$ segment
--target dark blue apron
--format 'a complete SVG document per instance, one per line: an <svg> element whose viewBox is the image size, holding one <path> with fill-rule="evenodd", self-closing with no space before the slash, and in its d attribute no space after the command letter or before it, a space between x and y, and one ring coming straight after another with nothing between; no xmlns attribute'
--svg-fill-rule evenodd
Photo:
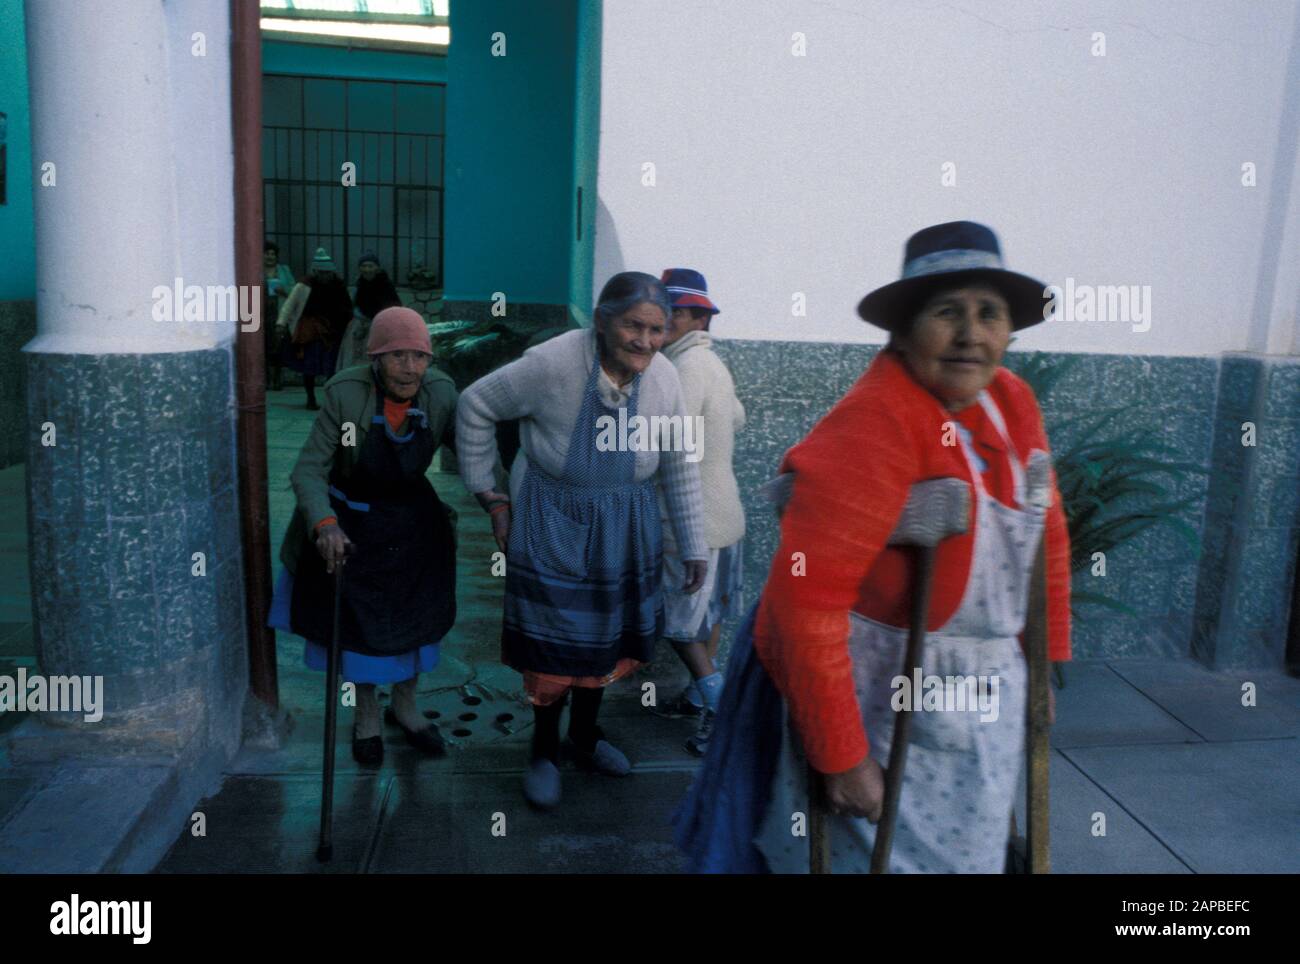
<svg viewBox="0 0 1300 964"><path fill-rule="evenodd" d="M368 655L385 656L408 652L442 638L455 622L455 541L447 511L425 474L438 444L422 409L408 408L407 433L399 436L392 432L383 414L384 390L375 375L375 412L351 477L344 484L331 472L330 503L342 529L356 549L345 565L340 623L341 648ZM334 583L314 545L307 545L301 555L291 601L291 630L309 640L330 641L332 630Z"/></svg>

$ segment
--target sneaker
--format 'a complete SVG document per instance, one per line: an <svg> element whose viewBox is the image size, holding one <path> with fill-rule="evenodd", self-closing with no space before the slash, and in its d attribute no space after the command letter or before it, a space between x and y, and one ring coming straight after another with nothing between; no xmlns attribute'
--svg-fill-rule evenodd
<svg viewBox="0 0 1300 964"><path fill-rule="evenodd" d="M691 753L697 756L705 756L715 723L716 714L713 710L704 709L702 713L695 733L685 741L685 748Z"/></svg>
<svg viewBox="0 0 1300 964"><path fill-rule="evenodd" d="M693 703L688 699L684 691L668 701L648 708L652 713L668 719L699 718L704 706Z"/></svg>
<svg viewBox="0 0 1300 964"><path fill-rule="evenodd" d="M551 760L542 757L532 761L524 779L524 794L529 803L541 809L552 809L559 803L561 796L561 780L559 770Z"/></svg>
<svg viewBox="0 0 1300 964"><path fill-rule="evenodd" d="M630 761L621 751L604 739L599 739L596 743L593 751L589 752L583 750L570 740L568 742L572 754L577 761L587 767L607 775L620 777L628 775L631 769Z"/></svg>

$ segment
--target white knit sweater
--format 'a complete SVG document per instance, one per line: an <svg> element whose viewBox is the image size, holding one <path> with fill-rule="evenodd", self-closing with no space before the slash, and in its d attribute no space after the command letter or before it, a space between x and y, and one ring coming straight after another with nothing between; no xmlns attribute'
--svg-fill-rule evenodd
<svg viewBox="0 0 1300 964"><path fill-rule="evenodd" d="M589 374L597 352L594 328L567 332L527 350L522 357L477 380L461 393L457 409L456 448L462 479L470 492L481 492L494 487L493 467L497 459L495 422L519 418L521 450L511 470L511 497L516 500L529 459L553 478L561 478ZM699 465L687 459L685 452L648 450L635 452L635 481L654 478L666 499L676 543L686 547L682 559L707 559L708 553L705 541ZM637 415L686 415L678 374L672 363L657 353L641 376ZM621 392L608 378L598 377L597 384L606 407L625 406L631 386Z"/></svg>
<svg viewBox="0 0 1300 964"><path fill-rule="evenodd" d="M702 416L702 457L699 464L703 494L705 537L709 548L721 548L739 541L745 535L745 516L733 467L735 436L745 425L745 410L736 395L734 383L728 368L711 348L711 338L707 330L689 332L663 349L663 354L672 361L677 369L688 414Z"/></svg>

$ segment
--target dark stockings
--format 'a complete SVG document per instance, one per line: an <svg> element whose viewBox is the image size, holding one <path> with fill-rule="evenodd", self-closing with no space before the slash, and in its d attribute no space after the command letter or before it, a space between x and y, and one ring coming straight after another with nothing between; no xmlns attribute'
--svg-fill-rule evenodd
<svg viewBox="0 0 1300 964"><path fill-rule="evenodd" d="M562 696L549 705L534 705L534 730L532 742L532 759L546 758L554 763L558 762L560 736L560 717L566 701L566 696Z"/></svg>
<svg viewBox="0 0 1300 964"><path fill-rule="evenodd" d="M573 743L585 752L593 752L596 742L604 737L596 722L604 690L600 688L573 687L568 693L546 706L534 705L534 730L532 742L532 759L544 758L558 763L560 736L560 721L563 709L571 693L572 701L568 734Z"/></svg>
<svg viewBox="0 0 1300 964"><path fill-rule="evenodd" d="M603 737L596 721L604 691L603 687L585 688L576 686L572 691L572 707L570 715L569 737L578 748L589 753L594 751L596 742Z"/></svg>
<svg viewBox="0 0 1300 964"><path fill-rule="evenodd" d="M315 394L315 375L303 375L303 381L307 397L307 408L315 408L317 404Z"/></svg>

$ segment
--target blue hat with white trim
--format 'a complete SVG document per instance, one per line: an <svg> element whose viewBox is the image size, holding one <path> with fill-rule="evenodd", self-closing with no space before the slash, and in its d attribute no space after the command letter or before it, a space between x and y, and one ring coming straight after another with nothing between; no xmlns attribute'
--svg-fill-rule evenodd
<svg viewBox="0 0 1300 964"><path fill-rule="evenodd" d="M685 268L671 268L664 270L660 279L668 293L673 307L694 307L703 308L714 314L721 312L709 298L705 278L700 272Z"/></svg>
<svg viewBox="0 0 1300 964"><path fill-rule="evenodd" d="M1022 329L1043 321L1045 306L1050 296L1044 294L1043 282L1003 268L999 242L993 231L984 225L967 221L957 221L928 227L914 234L907 242L901 279L869 293L858 305L858 314L868 322L891 331L910 320L909 315L919 308L918 301L939 288L978 282L989 283L1002 293L1009 305L1013 329Z"/></svg>

